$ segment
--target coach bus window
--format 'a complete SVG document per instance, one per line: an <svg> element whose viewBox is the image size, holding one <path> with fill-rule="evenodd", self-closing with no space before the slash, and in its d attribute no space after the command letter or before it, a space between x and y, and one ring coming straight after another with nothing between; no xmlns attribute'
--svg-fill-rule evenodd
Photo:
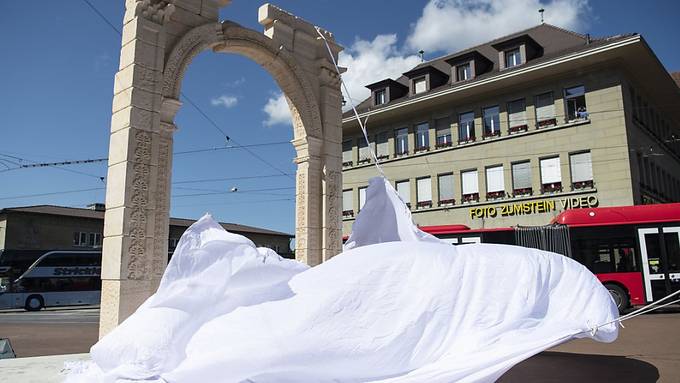
<svg viewBox="0 0 680 383"><path fill-rule="evenodd" d="M662 269L661 264L661 257L660 259L661 250L659 244L659 234L646 234L645 239L648 261L650 273L655 274L660 273Z"/></svg>
<svg viewBox="0 0 680 383"><path fill-rule="evenodd" d="M666 251L668 262L668 270L671 272L675 272L680 271L680 242L678 238L678 233L674 232L664 233L664 241L666 245Z"/></svg>

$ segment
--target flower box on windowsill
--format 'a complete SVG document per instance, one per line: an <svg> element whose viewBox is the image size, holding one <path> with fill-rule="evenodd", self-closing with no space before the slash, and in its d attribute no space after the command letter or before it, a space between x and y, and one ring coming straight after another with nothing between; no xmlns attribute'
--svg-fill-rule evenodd
<svg viewBox="0 0 680 383"><path fill-rule="evenodd" d="M452 146L452 142L445 142L441 143L437 143L435 146L436 149L448 147L450 147Z"/></svg>
<svg viewBox="0 0 680 383"><path fill-rule="evenodd" d="M593 180L586 180L588 181L584 181L574 182L572 184L572 190L576 190L587 189L587 188L591 189L595 186Z"/></svg>
<svg viewBox="0 0 680 383"><path fill-rule="evenodd" d="M483 135L483 139L489 139L502 136L500 131L495 131L493 132L485 132Z"/></svg>
<svg viewBox="0 0 680 383"><path fill-rule="evenodd" d="M353 161L346 161L342 163L342 166L345 167L349 167L353 165Z"/></svg>
<svg viewBox="0 0 680 383"><path fill-rule="evenodd" d="M459 139L458 142L459 145L465 144L473 142L475 142L475 138L474 136L466 139Z"/></svg>
<svg viewBox="0 0 680 383"><path fill-rule="evenodd" d="M471 193L467 194L463 194L462 197L462 201L463 203L478 202L479 200L479 193Z"/></svg>
<svg viewBox="0 0 680 383"><path fill-rule="evenodd" d="M403 151L405 152L395 153L395 157L399 157L406 156L410 153L407 151Z"/></svg>
<svg viewBox="0 0 680 383"><path fill-rule="evenodd" d="M417 202L417 208L420 209L427 208L431 208L432 206L432 202L431 200L429 201L423 201Z"/></svg>
<svg viewBox="0 0 680 383"><path fill-rule="evenodd" d="M378 155L377 158L379 160L389 159L389 155L385 154L383 155Z"/></svg>
<svg viewBox="0 0 680 383"><path fill-rule="evenodd" d="M514 189L513 192L513 196L516 197L531 195L533 191L532 188L521 188L517 189Z"/></svg>
<svg viewBox="0 0 680 383"><path fill-rule="evenodd" d="M363 158L365 159L360 159L358 162L359 165L366 164L366 163L370 163L371 161L371 159L369 158Z"/></svg>
<svg viewBox="0 0 680 383"><path fill-rule="evenodd" d="M346 217L354 217L354 213L353 210L344 210L343 213L343 218Z"/></svg>
<svg viewBox="0 0 680 383"><path fill-rule="evenodd" d="M553 118L552 119L548 119L540 121L538 121L537 126L537 128L541 128L553 126L557 125L557 119Z"/></svg>
<svg viewBox="0 0 680 383"><path fill-rule="evenodd" d="M455 199L446 199L438 201L438 206L447 206L454 205L455 203Z"/></svg>
<svg viewBox="0 0 680 383"><path fill-rule="evenodd" d="M504 197L505 196L505 192L503 191L496 191L492 192L487 192L486 195L486 199L489 200L499 199Z"/></svg>
<svg viewBox="0 0 680 383"><path fill-rule="evenodd" d="M540 192L544 193L561 192L562 190L562 186L561 182L556 182L554 183L543 184Z"/></svg>
<svg viewBox="0 0 680 383"><path fill-rule="evenodd" d="M518 132L528 131L528 126L526 125L520 125L516 126L513 126L509 128L509 133L511 134L520 133Z"/></svg>
<svg viewBox="0 0 680 383"><path fill-rule="evenodd" d="M422 152L429 151L430 147L428 146L421 146L416 148L415 152Z"/></svg>

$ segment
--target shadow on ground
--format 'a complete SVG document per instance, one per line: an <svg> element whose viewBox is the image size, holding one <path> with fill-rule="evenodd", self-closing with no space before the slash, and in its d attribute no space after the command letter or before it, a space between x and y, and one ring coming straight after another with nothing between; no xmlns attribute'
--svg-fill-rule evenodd
<svg viewBox="0 0 680 383"><path fill-rule="evenodd" d="M558 382L599 383L604 382L635 383L657 382L660 373L655 366L646 362L621 356L598 355L556 352L543 352L515 366L498 380L498 383L541 382Z"/></svg>

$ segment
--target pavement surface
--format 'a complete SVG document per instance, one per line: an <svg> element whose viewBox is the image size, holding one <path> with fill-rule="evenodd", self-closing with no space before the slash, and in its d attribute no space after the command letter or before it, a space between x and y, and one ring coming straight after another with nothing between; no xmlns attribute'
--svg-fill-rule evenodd
<svg viewBox="0 0 680 383"><path fill-rule="evenodd" d="M621 329L619 337L615 342L608 344L599 343L588 339L575 340L537 355L515 366L500 379L500 383L538 382L557 383L576 382L580 383L609 382L663 382L680 383L680 312L676 312L643 315L625 322L626 328ZM43 311L34 313L22 312L0 313L0 338L10 338L13 348L19 358L11 360L0 360L0 382L6 377L13 383L42 383L61 382L64 377L59 375L65 361L86 359L88 355L58 355L54 354L86 353L97 340L98 322L98 309L93 309ZM43 358L22 358L36 355L55 355Z"/></svg>

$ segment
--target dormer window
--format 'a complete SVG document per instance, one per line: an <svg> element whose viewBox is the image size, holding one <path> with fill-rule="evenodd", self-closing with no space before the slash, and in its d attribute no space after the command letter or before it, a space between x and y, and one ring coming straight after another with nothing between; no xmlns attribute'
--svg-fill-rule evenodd
<svg viewBox="0 0 680 383"><path fill-rule="evenodd" d="M414 94L417 94L422 93L427 91L427 87L426 78L425 76L421 77L420 77L413 80L413 84Z"/></svg>
<svg viewBox="0 0 680 383"><path fill-rule="evenodd" d="M375 94L375 105L380 105L385 104L387 99L386 96L386 89L379 89L381 90L376 90L374 94Z"/></svg>
<svg viewBox="0 0 680 383"><path fill-rule="evenodd" d="M505 51L505 68L509 68L520 65L522 62L521 56L521 52L519 47L517 47L517 48Z"/></svg>
<svg viewBox="0 0 680 383"><path fill-rule="evenodd" d="M463 81L468 80L472 77L471 72L471 67L469 62L464 64L456 66L456 81Z"/></svg>

